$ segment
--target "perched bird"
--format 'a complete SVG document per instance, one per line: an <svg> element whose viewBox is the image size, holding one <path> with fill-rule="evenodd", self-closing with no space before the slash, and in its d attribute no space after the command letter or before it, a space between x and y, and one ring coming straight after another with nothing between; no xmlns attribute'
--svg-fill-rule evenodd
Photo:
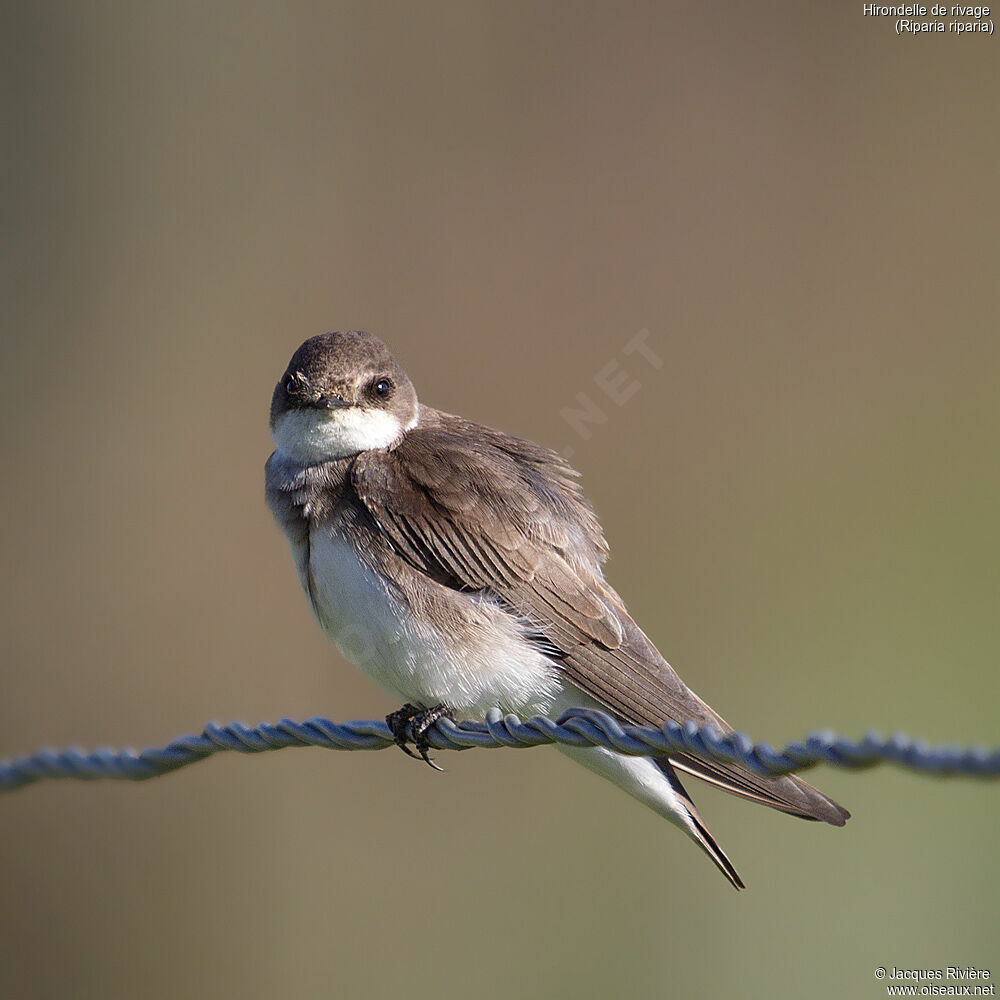
<svg viewBox="0 0 1000 1000"><path fill-rule="evenodd" d="M347 658L407 704L387 718L397 743L406 751L409 739L428 763L426 731L440 717L480 718L493 706L521 715L557 715L570 706L597 707L628 723L653 725L691 719L728 733L732 727L685 685L630 616L602 572L608 549L600 525L569 464L553 451L419 403L411 381L380 340L362 331L313 336L297 349L273 392L269 423L275 447L266 465L266 497L289 541L300 580L320 625ZM843 826L850 813L798 777L762 777L737 764L711 762L683 753L647 758L622 756L606 749L559 747L562 752L615 783L688 833L738 890L745 884L704 823L677 775L682 771L735 794L796 816Z"/></svg>

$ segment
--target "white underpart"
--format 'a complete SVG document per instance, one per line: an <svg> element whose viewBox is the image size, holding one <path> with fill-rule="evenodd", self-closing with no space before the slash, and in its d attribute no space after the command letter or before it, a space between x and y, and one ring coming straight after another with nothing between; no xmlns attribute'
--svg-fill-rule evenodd
<svg viewBox="0 0 1000 1000"><path fill-rule="evenodd" d="M278 450L291 458L304 463L314 463L347 457L364 451L388 448L399 440L405 428L394 414L382 409L367 409L356 406L334 409L304 408L288 410L279 417L272 432L272 438Z"/></svg>
<svg viewBox="0 0 1000 1000"><path fill-rule="evenodd" d="M558 749L573 760L610 781L682 829L697 843L702 842L686 806L676 793L668 780L651 758L624 756L602 747L576 748L559 744ZM599 709L604 707L564 679L560 693L554 700L551 707L551 717L556 718L569 707L585 707Z"/></svg>
<svg viewBox="0 0 1000 1000"><path fill-rule="evenodd" d="M399 698L429 707L444 703L462 717L481 717L489 707L500 706L506 710L532 713L546 710L559 690L559 678L549 658L527 639L525 626L494 602L475 593L464 596L475 624L468 636L444 635L427 620L412 614L381 576L360 560L354 545L319 527L310 536L309 571L316 614L323 629L348 659Z"/></svg>
<svg viewBox="0 0 1000 1000"><path fill-rule="evenodd" d="M507 612L478 595L467 595L484 614L484 625L471 641L461 642L414 618L378 574L364 564L351 543L318 528L310 536L308 575L302 583L311 587L319 624L347 658L401 700L429 707L445 703L460 718L480 718L493 706L525 717L541 713L555 718L568 707L602 707L561 676L552 661L526 637L521 623ZM698 840L690 815L662 772L649 758L626 757L603 748L558 747L565 755L617 785ZM304 564L305 552L296 554L298 563Z"/></svg>

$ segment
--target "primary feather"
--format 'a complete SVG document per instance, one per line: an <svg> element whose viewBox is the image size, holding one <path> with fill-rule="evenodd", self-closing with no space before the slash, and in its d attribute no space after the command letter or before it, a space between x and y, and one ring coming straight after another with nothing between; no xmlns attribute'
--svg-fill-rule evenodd
<svg viewBox="0 0 1000 1000"><path fill-rule="evenodd" d="M602 566L608 551L598 520L581 490L576 474L557 453L458 418L422 408L421 421L394 450L365 452L354 461L351 476L355 491L398 554L423 573L461 589L490 591L520 614L528 614L557 653L557 664L565 676L607 710L629 723L658 725L667 720L708 723L725 733L733 728L685 685L629 615L620 597L604 579ZM798 777L762 777L735 763L706 762L690 755L674 754L659 766L679 768L735 794L800 817L843 825L850 813Z"/></svg>

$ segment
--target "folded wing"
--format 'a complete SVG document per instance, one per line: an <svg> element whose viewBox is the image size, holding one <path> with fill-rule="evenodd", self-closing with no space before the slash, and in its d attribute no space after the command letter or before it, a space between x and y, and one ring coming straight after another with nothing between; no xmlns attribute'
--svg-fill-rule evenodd
<svg viewBox="0 0 1000 1000"><path fill-rule="evenodd" d="M488 591L535 625L565 676L620 719L637 724L659 725L668 720L708 723L727 733L732 727L690 691L630 617L622 601L604 579L602 568L608 550L599 524L578 483L577 474L554 452L459 418L436 414L435 420L408 433L396 451L362 453L353 464L352 483L356 493L399 556L430 577L457 590ZM797 816L843 825L850 814L836 803L797 777L766 778L739 765L710 762L682 753L667 758L675 767L741 796Z"/></svg>

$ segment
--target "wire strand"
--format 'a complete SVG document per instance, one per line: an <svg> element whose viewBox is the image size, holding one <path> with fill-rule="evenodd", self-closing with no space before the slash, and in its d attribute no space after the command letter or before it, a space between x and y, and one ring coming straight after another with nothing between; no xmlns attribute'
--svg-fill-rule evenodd
<svg viewBox="0 0 1000 1000"><path fill-rule="evenodd" d="M886 739L872 731L856 742L823 730L778 750L765 743L756 744L740 731L720 735L711 725L669 722L660 727L624 725L602 712L583 708L567 710L557 721L540 715L524 721L491 708L484 722L440 720L426 733L430 745L439 751L505 747L524 748L555 744L583 747L601 746L634 757L682 751L715 761L740 763L758 774L776 776L806 769L821 763L856 771L888 762L924 775L993 778L1000 776L1000 749L929 744L898 734ZM31 755L0 761L0 793L48 779L67 778L82 780L110 779L140 781L167 774L223 751L256 753L295 747L315 747L338 750L381 750L394 745L387 723L375 720L338 723L317 716L303 722L287 719L251 727L235 721L225 726L210 722L199 735L181 736L164 746L141 750L101 748L90 752L74 747L59 750L45 749Z"/></svg>

